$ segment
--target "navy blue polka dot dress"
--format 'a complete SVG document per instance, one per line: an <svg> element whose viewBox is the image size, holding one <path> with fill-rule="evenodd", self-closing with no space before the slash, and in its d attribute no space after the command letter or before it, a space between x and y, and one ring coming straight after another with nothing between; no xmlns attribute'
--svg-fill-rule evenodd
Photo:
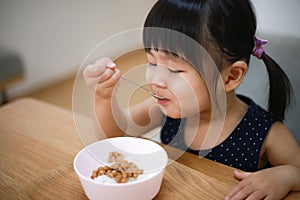
<svg viewBox="0 0 300 200"><path fill-rule="evenodd" d="M259 170L258 165L261 149L264 141L270 128L274 122L279 120L273 117L265 110L248 98L240 95L239 98L249 105L248 111L235 129L227 139L220 144L211 149L203 150L193 150L187 147L184 142L184 133L183 129L185 124L185 119L173 119L166 116L161 133L161 139L164 144L183 149L189 152L202 156L214 161L246 171L251 171L251 172Z"/></svg>

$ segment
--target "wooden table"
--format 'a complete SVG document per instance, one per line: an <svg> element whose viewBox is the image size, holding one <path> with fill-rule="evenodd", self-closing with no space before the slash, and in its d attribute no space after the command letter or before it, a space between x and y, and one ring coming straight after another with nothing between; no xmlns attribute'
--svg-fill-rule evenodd
<svg viewBox="0 0 300 200"><path fill-rule="evenodd" d="M81 142L77 134L71 112L62 108L37 100L29 98L23 98L10 103L0 108L0 147L1 151L0 158L0 199L87 199L79 181L73 169L72 163L75 156L84 146ZM224 199L225 196L237 182L233 177L233 168L205 159L201 159L194 155L186 153L175 162L167 167L165 173L161 189L155 199ZM292 193L285 199L300 199L300 193Z"/></svg>

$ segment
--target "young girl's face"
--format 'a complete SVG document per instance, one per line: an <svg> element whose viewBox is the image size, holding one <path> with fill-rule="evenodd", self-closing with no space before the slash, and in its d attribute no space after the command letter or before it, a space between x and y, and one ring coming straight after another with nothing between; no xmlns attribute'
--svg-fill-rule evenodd
<svg viewBox="0 0 300 200"><path fill-rule="evenodd" d="M205 117L208 113L207 117L209 118L210 108L210 98L208 90L204 81L201 77L196 69L188 62L182 58L173 56L160 51L151 50L147 55L149 63L146 72L146 80L151 91L159 96L163 97L163 99L156 99L163 113L168 116L174 118L182 118L192 116L201 113L201 117Z"/></svg>

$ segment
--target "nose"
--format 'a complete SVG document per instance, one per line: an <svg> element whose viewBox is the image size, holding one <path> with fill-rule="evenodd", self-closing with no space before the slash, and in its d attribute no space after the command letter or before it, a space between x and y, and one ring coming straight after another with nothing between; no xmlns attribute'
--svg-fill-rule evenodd
<svg viewBox="0 0 300 200"><path fill-rule="evenodd" d="M160 66L156 66L156 69L153 69L151 73L151 78L150 76L149 84L150 84L152 88L166 88L167 86L166 81L167 83L167 74L165 68L166 67Z"/></svg>

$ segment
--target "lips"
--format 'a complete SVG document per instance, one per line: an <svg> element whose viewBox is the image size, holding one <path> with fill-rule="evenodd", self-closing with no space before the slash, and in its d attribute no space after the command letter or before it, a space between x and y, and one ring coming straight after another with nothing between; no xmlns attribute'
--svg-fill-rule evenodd
<svg viewBox="0 0 300 200"><path fill-rule="evenodd" d="M166 99L164 97L151 92L151 94L154 98L161 99Z"/></svg>
<svg viewBox="0 0 300 200"><path fill-rule="evenodd" d="M163 96L158 93L152 93L152 95L155 99L156 98L158 104L162 105L163 106L167 104L170 100Z"/></svg>
<svg viewBox="0 0 300 200"><path fill-rule="evenodd" d="M160 95L156 94L154 97L157 99L157 103L164 106L165 105L170 101L170 100Z"/></svg>
<svg viewBox="0 0 300 200"><path fill-rule="evenodd" d="M163 106L164 106L171 100L167 99L157 99L157 103Z"/></svg>

